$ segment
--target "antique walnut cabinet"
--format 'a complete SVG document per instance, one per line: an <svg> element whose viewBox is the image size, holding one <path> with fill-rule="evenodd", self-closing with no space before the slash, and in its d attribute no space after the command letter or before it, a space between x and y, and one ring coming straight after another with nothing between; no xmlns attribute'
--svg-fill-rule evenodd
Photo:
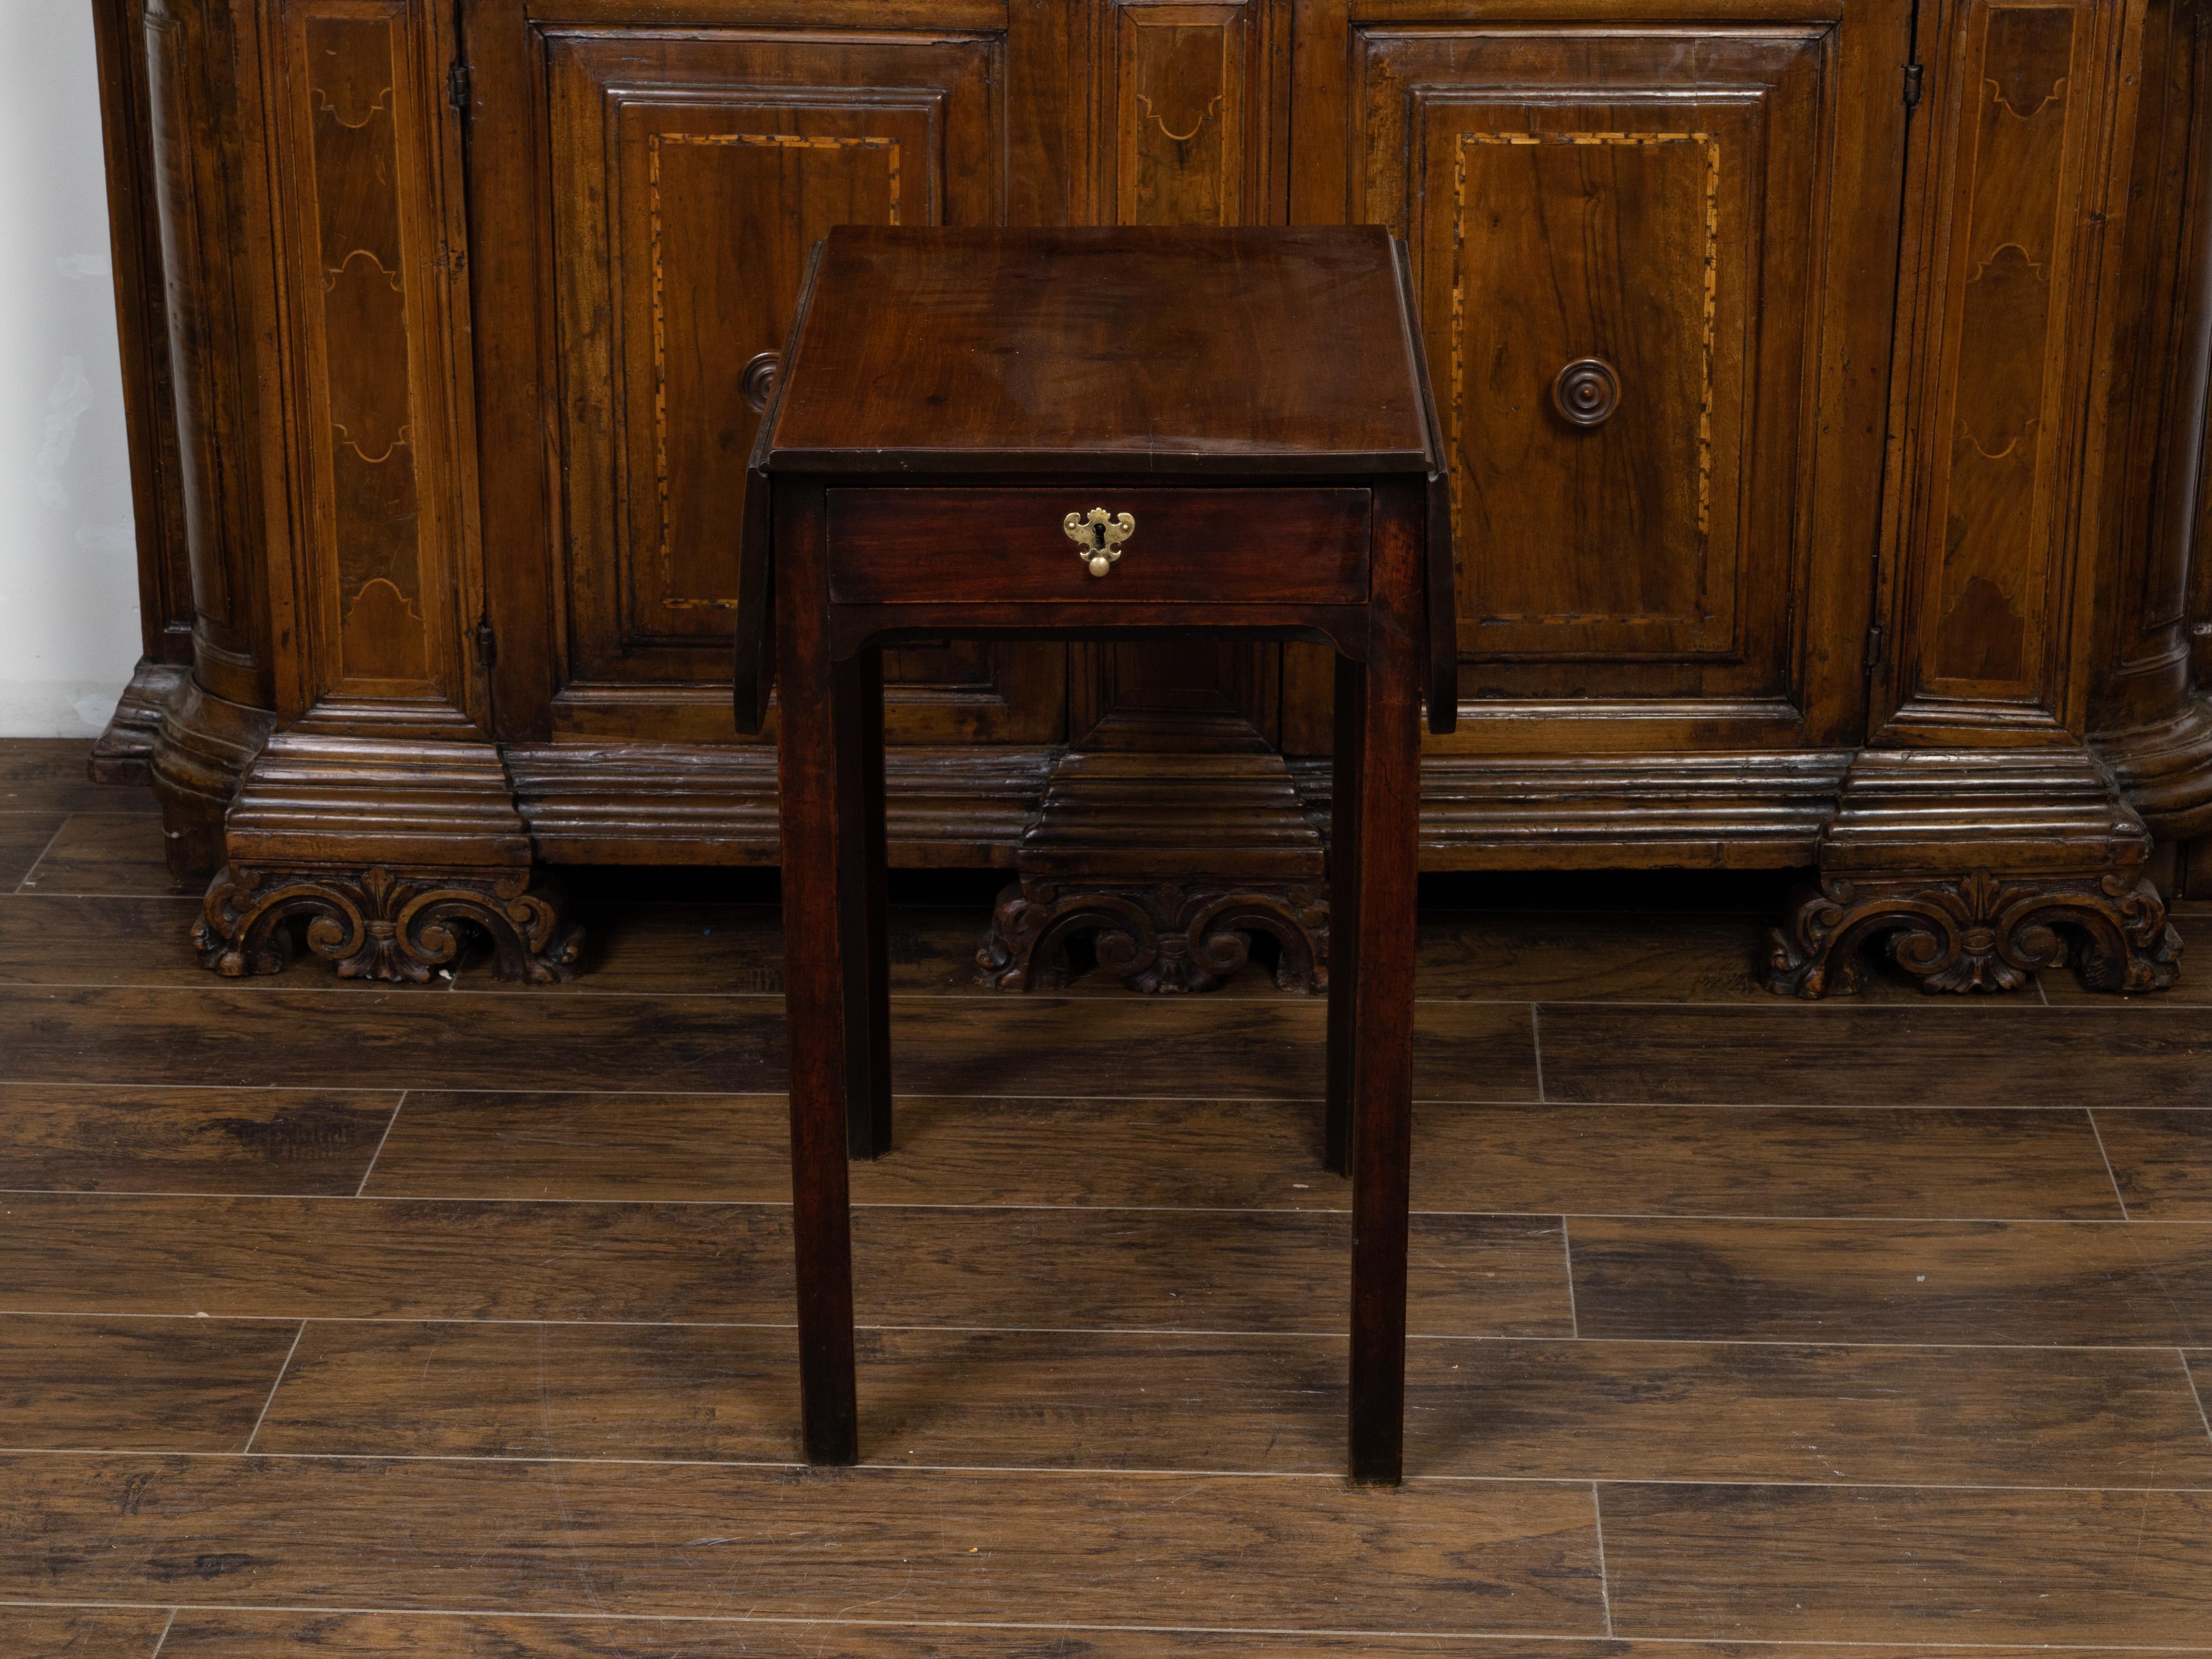
<svg viewBox="0 0 2212 1659"><path fill-rule="evenodd" d="M728 688L744 471L811 245L832 225L1380 224L1404 238L1443 432L1458 565L1461 718L1424 747L1422 859L1426 868L1804 866L1815 876L1776 927L1772 984L1806 996L1845 988L1880 939L1931 988L2008 987L2066 957L2106 988L2160 985L2178 970L2160 887L2212 878L2189 844L2212 828L2212 568L2200 491L2212 333L2212 0L96 0L143 574L147 655L94 764L159 791L178 872L209 872L204 957L228 974L276 961L292 917L344 973L421 977L477 927L513 975L562 975L587 959L562 905L559 865L775 860L775 750L735 731ZM1050 984L1068 928L1096 924L1101 959L1146 988L1204 988L1269 931L1286 981L1326 971L1330 702L1324 653L1300 642L1204 648L914 639L886 661L890 858L1010 872L981 965L1000 985Z"/></svg>

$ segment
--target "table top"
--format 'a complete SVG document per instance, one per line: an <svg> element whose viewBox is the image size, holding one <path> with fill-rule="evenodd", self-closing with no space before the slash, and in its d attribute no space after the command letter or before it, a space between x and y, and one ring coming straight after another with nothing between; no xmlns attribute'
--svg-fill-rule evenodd
<svg viewBox="0 0 2212 1659"><path fill-rule="evenodd" d="M823 241L802 306L802 324L754 464L760 470L879 473L1236 473L1247 477L1432 472L1438 470L1405 276L1392 238L1381 228L975 229L840 227Z"/></svg>

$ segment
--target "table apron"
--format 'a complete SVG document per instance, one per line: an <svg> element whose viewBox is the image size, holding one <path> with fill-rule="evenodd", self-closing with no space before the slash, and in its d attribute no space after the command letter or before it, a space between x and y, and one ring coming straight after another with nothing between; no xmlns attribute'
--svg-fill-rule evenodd
<svg viewBox="0 0 2212 1659"><path fill-rule="evenodd" d="M1374 659L1374 627L1368 605L1194 605L1188 603L1085 606L1071 619L1066 608L1030 605L833 605L829 607L829 631L832 659L846 661L866 648L917 639L964 638L1011 640L1083 641L1211 639L1231 635L1251 641L1298 641L1328 645L1342 655L1362 662Z"/></svg>

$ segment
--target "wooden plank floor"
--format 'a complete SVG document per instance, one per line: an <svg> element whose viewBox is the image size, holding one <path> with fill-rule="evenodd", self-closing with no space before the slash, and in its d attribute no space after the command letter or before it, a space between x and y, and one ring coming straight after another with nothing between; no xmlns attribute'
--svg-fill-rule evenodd
<svg viewBox="0 0 2212 1659"><path fill-rule="evenodd" d="M192 963L146 798L83 784L82 744L0 743L0 1659L1926 1659L2212 1650L2212 915L2181 918L2198 959L2177 993L2128 1003L2056 981L2014 999L1929 1000L1895 981L1832 1006L1778 1003L1756 981L1768 897L1755 887L1682 889L1683 909L1440 910L1423 925L1407 1485L1363 1492L1340 1480L1347 1214L1316 1158L1322 1009L1249 974L1209 998L1141 1000L1092 979L1047 1000L973 988L977 910L902 910L895 933L899 1149L854 1174L865 1467L828 1474L797 1466L775 913L635 874L581 878L597 970L566 988L503 987L477 961L428 988L343 985L315 963L261 981L217 982Z"/></svg>

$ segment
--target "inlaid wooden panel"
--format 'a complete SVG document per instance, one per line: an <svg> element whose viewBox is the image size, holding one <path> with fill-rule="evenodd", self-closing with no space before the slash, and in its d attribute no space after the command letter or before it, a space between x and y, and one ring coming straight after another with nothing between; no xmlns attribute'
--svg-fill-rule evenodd
<svg viewBox="0 0 2212 1659"><path fill-rule="evenodd" d="M294 325L303 483L295 514L304 550L312 695L336 690L364 696L467 698L457 678L458 484L436 286L446 275L425 138L438 130L421 87L423 20L405 0L285 0L283 97L291 150L284 209L295 287Z"/></svg>
<svg viewBox="0 0 2212 1659"><path fill-rule="evenodd" d="M1290 82L1281 36L1288 7L1266 0L1192 4L1141 0L1096 0L1091 94L1092 220L1105 225L1240 225L1279 222L1282 170L1276 154L1287 126L1281 118ZM1079 745L1109 743L1115 725L1158 720L1160 708L1230 712L1273 742L1277 733L1281 647L1226 644L1196 652L1183 646L1123 643L1078 647L1070 653L1069 741Z"/></svg>
<svg viewBox="0 0 2212 1659"><path fill-rule="evenodd" d="M1861 693L1859 667L1822 642L1859 635L1877 538L1881 434L1905 149L1895 65L1909 54L1908 9L1888 0L1856 0L1840 8L1764 4L1750 14L1593 21L1567 7L1492 22L1480 9L1453 3L1426 13L1355 0L1301 9L1295 211L1390 225L1407 238L1451 469L1462 654L1462 734L1430 742L1431 751L1805 746L1851 732ZM1581 423L1554 400L1563 371L1592 358L1619 387L1611 414ZM1340 73L1317 55L1343 52Z"/></svg>
<svg viewBox="0 0 2212 1659"><path fill-rule="evenodd" d="M1830 32L1806 27L1746 41L1662 30L1634 35L1490 30L1370 39L1365 106L1371 204L1395 210L1417 252L1425 325L1453 471L1464 651L1528 659L1595 654L1757 664L1738 684L1772 693L1787 689L1781 626L1790 580L1793 500L1806 461L1796 438L1815 278L1807 234L1824 163L1814 118ZM1619 376L1620 408L1596 428L1573 425L1553 406L1553 380L1571 361L1601 357Z"/></svg>
<svg viewBox="0 0 2212 1659"><path fill-rule="evenodd" d="M761 33L720 29L680 40L615 27L549 33L556 276L572 550L567 573L570 679L580 684L726 681L735 575L735 537L758 415L744 393L741 370L761 353L782 351L810 249L833 225L989 224L1003 216L1004 41L996 35ZM1058 732L1060 652L951 641L896 653L888 667L895 738L1038 740ZM698 735L728 736L726 717Z"/></svg>
<svg viewBox="0 0 2212 1659"><path fill-rule="evenodd" d="M2073 80L2077 43L2086 33L2087 8L1990 7L1983 16L1979 83L1966 94L1976 149L1968 174L1976 184L1970 216L1956 255L1953 315L1956 379L1946 432L1950 449L1941 574L1928 594L1935 629L1932 681L2014 687L2030 678L2043 649L2040 627L2030 631L2049 563L2048 510L2056 446L2063 441L2063 385L2051 361L2066 321L2053 282L2066 263L2072 226L2069 149L2078 156L2085 112Z"/></svg>
<svg viewBox="0 0 2212 1659"><path fill-rule="evenodd" d="M1111 124L1097 147L1103 191L1099 222L1122 224L1243 224L1269 222L1267 147L1269 106L1265 50L1268 8L1260 0L1212 4L1149 3L1146 0L1107 0L1098 62L1102 84L1097 108Z"/></svg>
<svg viewBox="0 0 2212 1659"><path fill-rule="evenodd" d="M2072 554L2084 363L2078 352L2094 296L2096 239L2087 220L2101 200L2097 50L2097 9L2088 4L1994 4L1979 0L1962 9L1943 68L1928 250L1929 348L1923 366L1919 491L1912 507L1911 695L1938 701L2040 704L2063 720L2067 647L2063 574Z"/></svg>

